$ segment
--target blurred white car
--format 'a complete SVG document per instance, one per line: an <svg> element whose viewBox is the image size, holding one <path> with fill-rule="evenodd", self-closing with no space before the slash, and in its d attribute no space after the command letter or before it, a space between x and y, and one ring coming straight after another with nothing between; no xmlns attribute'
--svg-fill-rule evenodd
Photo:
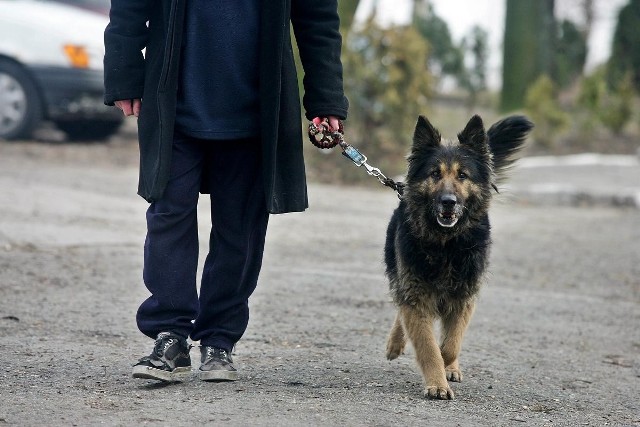
<svg viewBox="0 0 640 427"><path fill-rule="evenodd" d="M86 9L98 12L103 14L108 15L110 8L110 0L49 0L67 4Z"/></svg>
<svg viewBox="0 0 640 427"><path fill-rule="evenodd" d="M42 120L51 120L72 139L103 139L116 132L124 119L117 109L103 105L103 57L104 53L103 32L109 20L105 15L58 3L34 0L0 0L0 139L27 139Z"/></svg>

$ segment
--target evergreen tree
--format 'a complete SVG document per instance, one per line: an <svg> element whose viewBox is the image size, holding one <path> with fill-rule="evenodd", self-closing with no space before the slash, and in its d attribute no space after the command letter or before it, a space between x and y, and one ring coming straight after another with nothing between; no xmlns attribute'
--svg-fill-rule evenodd
<svg viewBox="0 0 640 427"><path fill-rule="evenodd" d="M572 21L564 20L558 24L557 42L554 54L553 78L560 88L565 87L573 83L576 79L582 75L587 55L587 45L585 37L585 32L580 30Z"/></svg>
<svg viewBox="0 0 640 427"><path fill-rule="evenodd" d="M429 55L429 68L438 71L442 74L458 77L464 72L464 51L454 43L447 23L441 18L435 14L433 7L428 0L414 0L413 25L416 29L428 42L431 48Z"/></svg>
<svg viewBox="0 0 640 427"><path fill-rule="evenodd" d="M610 87L617 87L619 83L627 73L631 73L633 83L636 89L640 89L640 0L630 0L629 3L620 10L613 38L612 47L612 53L609 61L608 82Z"/></svg>

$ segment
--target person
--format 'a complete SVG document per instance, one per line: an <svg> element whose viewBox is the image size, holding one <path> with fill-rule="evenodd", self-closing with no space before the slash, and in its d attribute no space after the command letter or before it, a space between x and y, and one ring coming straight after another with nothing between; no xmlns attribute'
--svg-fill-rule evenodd
<svg viewBox="0 0 640 427"><path fill-rule="evenodd" d="M349 105L343 93L340 34L336 0L187 0L111 0L110 22L105 30L105 103L137 117L140 154L139 194L150 203L146 214L147 232L144 248L143 280L151 295L140 305L135 319L141 332L156 341L152 352L133 366L133 377L172 381L191 371L188 338L200 342L201 362L197 375L204 381L234 381L238 376L230 353L247 328L249 317L248 300L256 286L261 266L269 214L303 211L308 205L302 149L301 109L289 25L294 31L305 73L303 103L307 119L324 118L324 126L335 130L346 117ZM198 296L196 278L199 248L196 212L199 193L211 194L211 233Z"/></svg>

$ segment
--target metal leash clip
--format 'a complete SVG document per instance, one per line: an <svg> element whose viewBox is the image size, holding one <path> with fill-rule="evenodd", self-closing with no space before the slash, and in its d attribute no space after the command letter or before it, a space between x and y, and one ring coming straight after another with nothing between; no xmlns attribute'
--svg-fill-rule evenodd
<svg viewBox="0 0 640 427"><path fill-rule="evenodd" d="M384 185L389 186L389 180L382 172L379 168L371 166L367 162L368 158L358 150L354 147L348 144L342 140L340 145L343 150L342 155L349 159L358 167L364 166L365 169L368 174L375 177Z"/></svg>
<svg viewBox="0 0 640 427"><path fill-rule="evenodd" d="M342 155L346 157L352 161L355 165L359 167L364 165L368 166L366 162L367 162L367 157L361 153L354 147L342 141L340 145L343 150Z"/></svg>

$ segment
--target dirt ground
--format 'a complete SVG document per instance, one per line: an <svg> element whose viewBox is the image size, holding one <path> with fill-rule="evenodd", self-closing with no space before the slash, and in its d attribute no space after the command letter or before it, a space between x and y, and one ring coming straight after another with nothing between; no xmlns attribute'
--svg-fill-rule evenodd
<svg viewBox="0 0 640 427"><path fill-rule="evenodd" d="M69 144L54 142L0 143L0 425L172 425L215 424L274 426L314 425L595 426L640 426L640 209L595 207L579 208L519 203L516 196L496 203L492 211L494 242L491 267L460 356L465 381L453 384L455 401L431 401L422 397L421 378L415 366L413 350L391 363L384 358L384 343L394 315L383 273L382 252L386 223L397 201L391 191L310 185L311 209L305 213L271 217L262 277L251 302L252 317L248 331L234 352L241 378L235 383L215 384L193 380L165 385L130 378L131 363L151 350L152 342L137 332L133 315L147 293L140 279L146 203L135 194L137 150L129 135L104 144ZM200 208L202 256L207 248L208 201L203 197Z"/></svg>

